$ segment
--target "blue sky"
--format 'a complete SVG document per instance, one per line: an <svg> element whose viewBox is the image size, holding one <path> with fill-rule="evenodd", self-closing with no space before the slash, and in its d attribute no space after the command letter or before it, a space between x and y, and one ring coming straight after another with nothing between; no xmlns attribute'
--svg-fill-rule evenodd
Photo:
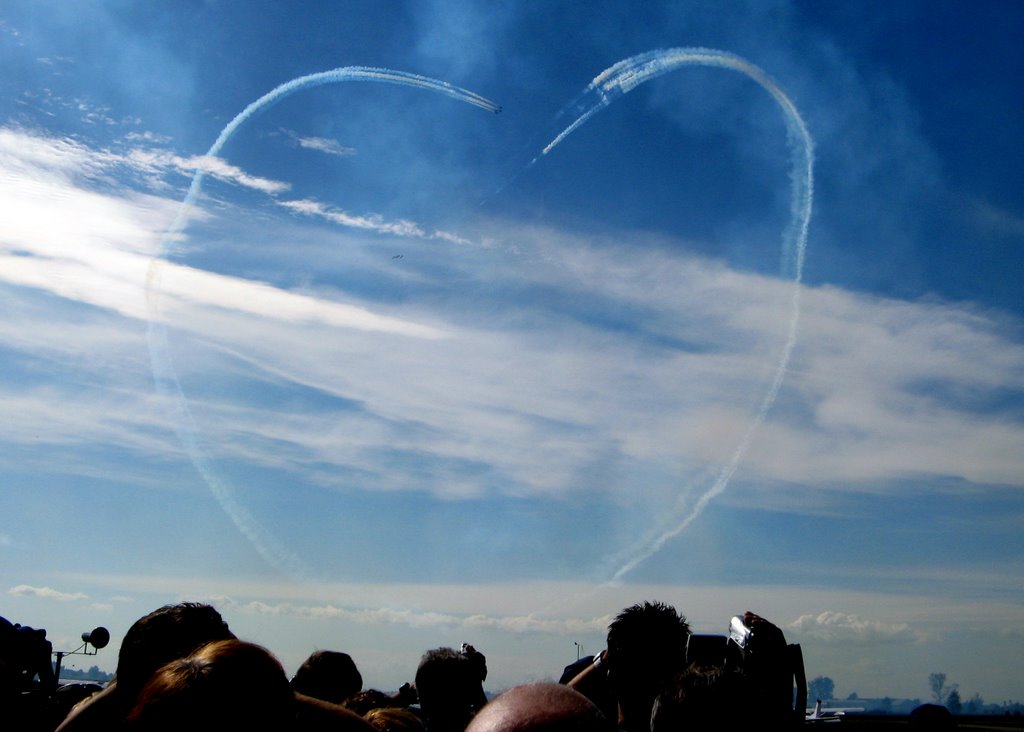
<svg viewBox="0 0 1024 732"><path fill-rule="evenodd" d="M1023 212L1019 41L1024 11L1010 4L902 3L868 12L853 3L479 3L170 4L9 2L0 13L0 290L0 379L5 417L0 428L0 614L48 630L58 646L101 623L118 639L134 618L167 601L210 599L241 635L271 647L291 670L315 647L350 651L369 685L391 689L409 678L423 649L470 641L488 653L494 687L555 676L576 650L598 651L609 614L644 598L674 602L700 632L723 632L730 615L753 608L804 646L809 674L834 677L839 694L924 696L933 670L992 700L1024 697L1017 668L1024 611ZM798 308L794 310L793 190L801 158L777 101L747 74L691 65L651 79L603 109L546 155L540 153L599 93L579 94L607 67L648 50L696 47L732 53L768 74L799 112L814 142L813 209ZM428 90L370 82L342 82L299 91L242 124L216 157L205 155L225 125L249 104L293 78L346 66L385 67L450 82L496 102L498 114ZM206 175L183 230L172 228L196 171Z"/></svg>

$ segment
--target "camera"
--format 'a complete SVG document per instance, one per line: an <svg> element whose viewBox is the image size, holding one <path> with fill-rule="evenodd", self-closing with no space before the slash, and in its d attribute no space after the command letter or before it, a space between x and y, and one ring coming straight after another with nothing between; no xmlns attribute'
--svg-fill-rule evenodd
<svg viewBox="0 0 1024 732"><path fill-rule="evenodd" d="M766 705L792 717L794 721L802 722L807 699L806 680L802 654L799 644L787 644L783 633L777 626L751 613L731 617L727 635L706 635L690 634L686 651L686 666L696 666L708 670L717 669L724 673L734 674L741 678L749 693L758 697Z"/></svg>

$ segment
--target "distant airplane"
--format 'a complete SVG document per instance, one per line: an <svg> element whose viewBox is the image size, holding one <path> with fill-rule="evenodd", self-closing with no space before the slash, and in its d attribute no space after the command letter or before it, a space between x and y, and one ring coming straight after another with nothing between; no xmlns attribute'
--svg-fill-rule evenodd
<svg viewBox="0 0 1024 732"><path fill-rule="evenodd" d="M402 254L395 254L397 255L393 255L392 259L400 259L404 257L404 255Z"/></svg>
<svg viewBox="0 0 1024 732"><path fill-rule="evenodd" d="M865 708L859 707L833 707L823 708L821 700L817 700L816 704L813 710L807 710L805 718L807 722L839 722L842 717L849 713L863 712Z"/></svg>

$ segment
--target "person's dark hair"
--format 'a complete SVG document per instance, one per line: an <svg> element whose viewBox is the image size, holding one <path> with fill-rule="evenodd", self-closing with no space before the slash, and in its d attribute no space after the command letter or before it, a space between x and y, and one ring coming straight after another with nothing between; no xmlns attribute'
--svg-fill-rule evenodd
<svg viewBox="0 0 1024 732"><path fill-rule="evenodd" d="M363 682L361 675L351 657L346 653L320 650L311 654L298 670L291 682L293 690L311 697L338 704L361 691Z"/></svg>
<svg viewBox="0 0 1024 732"><path fill-rule="evenodd" d="M608 627L607 642L610 658L617 662L636 659L663 667L681 668L685 661L687 642L690 632L685 616L680 615L672 606L659 602L646 602L626 608L617 615Z"/></svg>
<svg viewBox="0 0 1024 732"><path fill-rule="evenodd" d="M618 703L620 726L632 732L648 729L652 705L655 698L674 675L685 668L686 651L689 629L687 622L673 607L659 602L645 602L624 609L609 626L607 644L608 681Z"/></svg>
<svg viewBox="0 0 1024 732"><path fill-rule="evenodd" d="M487 702L482 686L482 676L481 663L463 652L447 647L429 650L422 658L416 673L415 682L421 707L429 728L435 732L461 732L473 716Z"/></svg>
<svg viewBox="0 0 1024 732"><path fill-rule="evenodd" d="M137 693L158 668L171 661L186 657L211 641L234 639L234 635L216 609L206 604L189 602L172 605L166 605L140 618L127 631L120 647L116 672L116 679L119 693Z"/></svg>
<svg viewBox="0 0 1024 732"><path fill-rule="evenodd" d="M142 732L179 732L186 729L198 732L232 729L284 729L294 715L294 698L281 664L264 647L237 640L224 640L208 644L189 657L172 661L159 669L144 686L126 720L130 730Z"/></svg>

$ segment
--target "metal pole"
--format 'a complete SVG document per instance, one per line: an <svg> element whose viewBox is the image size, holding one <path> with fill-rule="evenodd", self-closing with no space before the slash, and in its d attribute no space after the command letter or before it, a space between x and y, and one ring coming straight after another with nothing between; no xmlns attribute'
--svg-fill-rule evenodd
<svg viewBox="0 0 1024 732"><path fill-rule="evenodd" d="M56 657L56 661L53 678L54 689L50 691L54 691L59 684L59 680L61 671L62 660L65 654L62 650L55 653Z"/></svg>

